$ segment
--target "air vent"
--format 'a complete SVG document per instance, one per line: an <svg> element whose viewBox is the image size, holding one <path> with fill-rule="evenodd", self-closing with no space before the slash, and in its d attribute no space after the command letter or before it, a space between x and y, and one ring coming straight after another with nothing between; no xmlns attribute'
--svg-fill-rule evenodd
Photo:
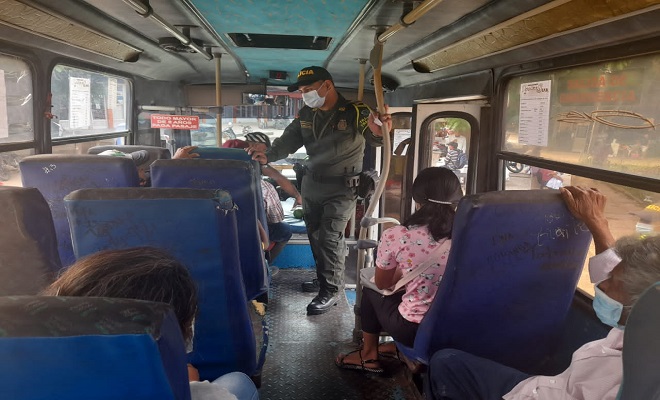
<svg viewBox="0 0 660 400"><path fill-rule="evenodd" d="M229 33L227 34L237 47L271 48L290 49L326 50L332 41L332 37L318 36L280 35L257 34L247 33Z"/></svg>
<svg viewBox="0 0 660 400"><path fill-rule="evenodd" d="M182 44L180 40L174 37L164 37L158 39L158 43L160 47L166 51L174 53L196 53L196 50L191 47L187 45ZM204 47L203 41L196 39L191 39L191 41L200 47Z"/></svg>

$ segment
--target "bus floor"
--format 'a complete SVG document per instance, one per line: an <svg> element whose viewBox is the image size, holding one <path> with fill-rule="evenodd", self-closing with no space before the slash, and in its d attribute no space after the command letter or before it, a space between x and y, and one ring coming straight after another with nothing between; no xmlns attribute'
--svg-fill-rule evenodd
<svg viewBox="0 0 660 400"><path fill-rule="evenodd" d="M353 399L379 400L384 399L423 399L412 380L412 375L404 364L396 360L380 360L386 372L379 375L357 371L340 369L333 362L337 354L354 350L357 346L351 341L355 317L344 295L333 309L322 315L306 316L306 307L315 294L301 292L301 282L315 278L315 271L308 269L281 269L272 279L270 296L265 317L269 328L269 344L262 372L262 384L259 390L260 398L265 400L318 399L330 400Z"/></svg>

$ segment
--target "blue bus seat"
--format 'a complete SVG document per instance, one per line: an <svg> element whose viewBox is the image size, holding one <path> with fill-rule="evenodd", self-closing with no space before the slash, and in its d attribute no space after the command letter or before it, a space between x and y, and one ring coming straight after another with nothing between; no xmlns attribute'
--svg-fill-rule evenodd
<svg viewBox="0 0 660 400"><path fill-rule="evenodd" d="M232 148L206 147L199 147L194 151L199 154L201 159L212 159L231 160L244 161L252 164L254 172L253 176L255 183L257 198L257 214L259 219L265 228L267 225L267 221L264 202L260 182L262 178L261 169L259 163L251 158L244 149Z"/></svg>
<svg viewBox="0 0 660 400"><path fill-rule="evenodd" d="M45 200L39 191L34 188L8 187L0 187L0 219L4 222L0 232L0 296L15 295L35 295L50 284L61 267L54 227L50 210Z"/></svg>
<svg viewBox="0 0 660 400"><path fill-rule="evenodd" d="M139 246L152 246L165 249L188 267L199 289L199 311L195 323L194 351L189 355L190 362L199 370L202 379L212 380L228 372L241 371L251 376L259 373L264 357L262 352L257 359L255 334L251 322L239 263L235 207L230 195L225 191L149 188L116 188L112 189L86 189L75 191L65 198L76 255L80 257L105 249L117 249ZM267 346L265 330L260 339Z"/></svg>
<svg viewBox="0 0 660 400"><path fill-rule="evenodd" d="M230 160L249 161L249 162L253 161L251 157L244 149L232 148L210 147L198 147L194 152L200 155L200 158L205 159L225 159Z"/></svg>
<svg viewBox="0 0 660 400"><path fill-rule="evenodd" d="M268 275L266 262L257 225L258 216L257 205L263 203L260 196L260 185L257 185L254 177L256 172L254 164L243 161L215 159L175 159L171 160L157 160L151 167L152 187L158 187L208 189L220 189L228 191L238 207L236 214L238 225L239 257L247 296L250 301L267 292L268 288ZM268 228L262 221L263 228Z"/></svg>
<svg viewBox="0 0 660 400"><path fill-rule="evenodd" d="M57 238L59 254L62 266L66 268L75 261L72 247L69 227L63 203L64 196L77 189L103 187L139 187L139 179L134 162L130 158L114 157L101 157L93 155L59 155L45 154L26 157L19 162L23 186L37 188L45 198L50 208Z"/></svg>
<svg viewBox="0 0 660 400"><path fill-rule="evenodd" d="M85 400L114 400L118 399L149 400L153 399L190 400L190 392L187 375L185 348L180 327L172 309L167 304L128 299L81 297L12 296L0 298L0 360L0 393L3 399L22 400L50 399Z"/></svg>
<svg viewBox="0 0 660 400"><path fill-rule="evenodd" d="M638 299L633 308L626 323L622 356L623 360L623 380L620 392L620 400L626 400L644 399L655 400L660 399L660 377L658 373L658 366L660 362L660 318L657 313L660 306L660 281L647 289L643 295Z"/></svg>
<svg viewBox="0 0 660 400"><path fill-rule="evenodd" d="M410 359L426 364L435 351L446 348L456 348L531 373L540 368L554 349L570 307L591 240L591 235L586 226L572 216L556 191L533 190L490 192L466 196L459 202L452 232L452 245L444 275L435 298L420 325L412 349L398 344L399 349Z"/></svg>

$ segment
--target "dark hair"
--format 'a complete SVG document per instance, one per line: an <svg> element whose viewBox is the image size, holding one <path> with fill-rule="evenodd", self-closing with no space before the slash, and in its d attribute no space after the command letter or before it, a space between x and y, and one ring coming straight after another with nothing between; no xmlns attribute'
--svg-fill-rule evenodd
<svg viewBox="0 0 660 400"><path fill-rule="evenodd" d="M192 338L192 323L197 311L197 288L187 268L163 250L152 247L136 247L127 249L100 251L79 260L63 272L61 276L41 293L45 295L56 296L88 296L135 299L159 302L170 304L173 308L185 339Z"/></svg>
<svg viewBox="0 0 660 400"><path fill-rule="evenodd" d="M458 177L449 169L442 167L430 167L421 171L415 179L412 189L412 197L421 207L402 223L408 228L412 226L427 226L435 241L445 238L450 238L455 214L455 206L464 195ZM453 204L439 204L428 200L451 202Z"/></svg>

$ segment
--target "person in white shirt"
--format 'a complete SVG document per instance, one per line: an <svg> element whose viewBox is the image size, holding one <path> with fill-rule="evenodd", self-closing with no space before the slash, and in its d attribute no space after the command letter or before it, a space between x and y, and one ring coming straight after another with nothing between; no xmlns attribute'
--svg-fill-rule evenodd
<svg viewBox="0 0 660 400"><path fill-rule="evenodd" d="M604 214L606 197L595 189L568 186L559 190L570 211L587 225L593 236L597 255L590 260L589 268L591 280L595 285L594 309L601 322L614 327L605 338L585 344L574 353L569 367L558 376L530 376L520 371L465 352L453 349L444 349L434 354L429 364L429 377L426 389L427 398L438 399L467 399L471 400L488 399L520 400L527 399L549 400L562 399L599 400L615 400L619 391L623 373L622 368L623 330L631 308L647 287L660 280L660 236L643 237L635 236L621 238L615 242Z"/></svg>

